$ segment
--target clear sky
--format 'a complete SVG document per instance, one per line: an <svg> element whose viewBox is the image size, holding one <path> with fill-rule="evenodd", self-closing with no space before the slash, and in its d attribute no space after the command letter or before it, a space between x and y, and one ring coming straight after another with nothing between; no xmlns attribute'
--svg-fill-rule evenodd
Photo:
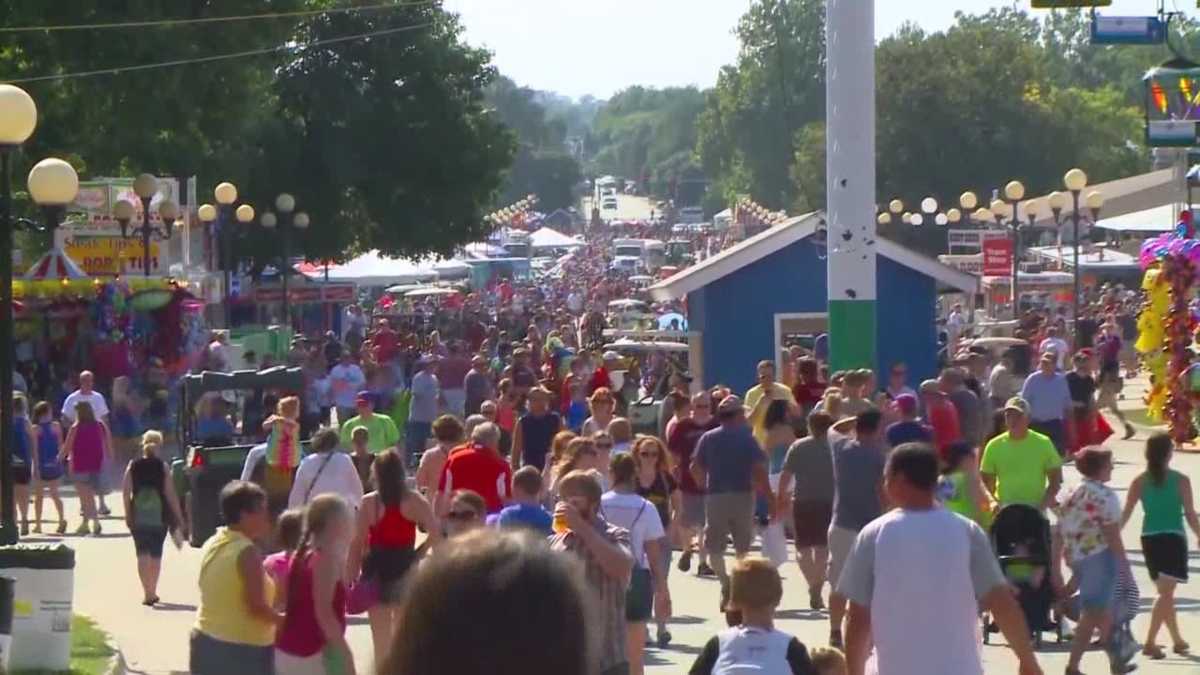
<svg viewBox="0 0 1200 675"><path fill-rule="evenodd" d="M624 87L637 84L659 87L692 84L704 87L713 85L720 67L735 60L738 46L731 30L751 0L444 0L444 7L461 14L469 43L491 48L498 69L522 85L577 97L588 94L603 98ZM908 20L931 30L943 29L952 23L955 11L978 12L1012 3L1001 0L876 0L876 36L886 36ZM1106 14L1119 15L1153 14L1156 0L1116 0ZM1192 7L1192 0L1168 0L1168 6ZM1028 0L1018 3L1028 8Z"/></svg>

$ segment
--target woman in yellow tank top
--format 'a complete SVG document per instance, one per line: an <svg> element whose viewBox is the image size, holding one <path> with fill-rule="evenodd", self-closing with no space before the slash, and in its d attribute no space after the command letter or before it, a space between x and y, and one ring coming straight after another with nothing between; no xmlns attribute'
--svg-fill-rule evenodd
<svg viewBox="0 0 1200 675"><path fill-rule="evenodd" d="M219 529L203 546L199 581L201 600L190 642L190 671L197 675L253 675L275 672L273 663L275 631L283 617L272 608L275 590L273 582L263 569L263 559L253 541L270 535L271 525L266 493L254 483L233 480L221 491L220 502L222 516L227 525Z"/></svg>

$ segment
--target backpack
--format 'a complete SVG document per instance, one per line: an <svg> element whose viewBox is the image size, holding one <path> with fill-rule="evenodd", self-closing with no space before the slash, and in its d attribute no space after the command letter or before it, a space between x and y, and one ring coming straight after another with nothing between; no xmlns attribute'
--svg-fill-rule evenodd
<svg viewBox="0 0 1200 675"><path fill-rule="evenodd" d="M143 528L161 528L165 526L163 515L163 500L158 490L151 487L143 487L134 494L132 499L133 519L136 527Z"/></svg>

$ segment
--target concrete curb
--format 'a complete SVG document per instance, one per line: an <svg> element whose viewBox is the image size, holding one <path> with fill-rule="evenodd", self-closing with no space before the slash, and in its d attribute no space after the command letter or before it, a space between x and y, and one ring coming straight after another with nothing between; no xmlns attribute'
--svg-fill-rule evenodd
<svg viewBox="0 0 1200 675"><path fill-rule="evenodd" d="M79 614L93 621L98 629L104 633L106 646L113 652L109 659L108 665L104 672L110 675L126 675L127 671L127 665L120 647L111 633L107 630L93 617L89 615Z"/></svg>
<svg viewBox="0 0 1200 675"><path fill-rule="evenodd" d="M126 675L127 671L127 666L123 654L115 643L111 639L107 642L114 651L114 655L110 658L109 666L107 670L109 675Z"/></svg>

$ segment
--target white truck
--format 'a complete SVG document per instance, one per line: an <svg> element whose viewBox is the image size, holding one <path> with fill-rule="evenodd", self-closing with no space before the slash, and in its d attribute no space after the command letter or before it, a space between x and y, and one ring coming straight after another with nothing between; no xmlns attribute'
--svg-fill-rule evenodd
<svg viewBox="0 0 1200 675"><path fill-rule="evenodd" d="M666 247L662 241L654 239L615 239L613 243L613 254L615 258L637 258L641 260L646 270L650 272L656 271L666 263Z"/></svg>

